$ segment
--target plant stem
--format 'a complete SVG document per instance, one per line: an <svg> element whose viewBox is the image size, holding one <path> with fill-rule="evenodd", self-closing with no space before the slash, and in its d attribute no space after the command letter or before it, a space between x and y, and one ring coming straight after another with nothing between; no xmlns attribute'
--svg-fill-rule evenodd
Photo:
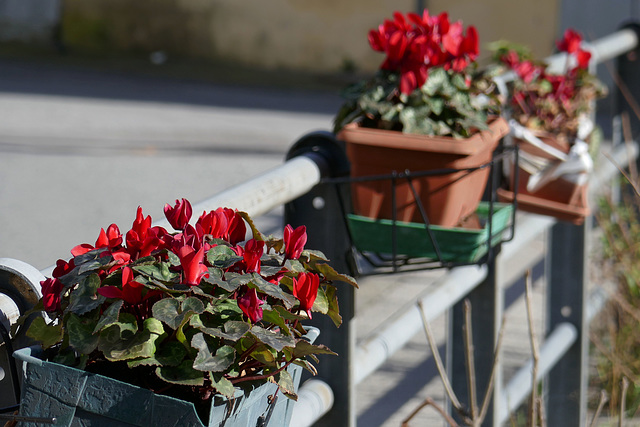
<svg viewBox="0 0 640 427"><path fill-rule="evenodd" d="M440 414L451 427L458 427L458 424L447 414L445 410L441 407L431 398L427 397L419 407L417 408L402 422L401 427L409 427L409 423L413 417L417 415L422 408L430 405Z"/></svg>
<svg viewBox="0 0 640 427"><path fill-rule="evenodd" d="M589 427L596 427L598 419L607 399L606 392L603 390L601 390L600 397L597 409L595 413L591 423Z"/></svg>
<svg viewBox="0 0 640 427"><path fill-rule="evenodd" d="M625 419L626 403L626 397L629 384L627 377L623 377L622 380L622 392L620 400L619 427L623 427L624 417Z"/></svg>
<svg viewBox="0 0 640 427"><path fill-rule="evenodd" d="M235 384L246 381L261 380L266 379L275 375L276 375L286 369L294 360L287 362L281 367L275 371L268 374L240 377L242 378L235 378L230 380L232 384L236 385Z"/></svg>
<svg viewBox="0 0 640 427"><path fill-rule="evenodd" d="M466 298L463 304L464 312L464 334L465 336L464 347L466 359L467 371L468 395L471 414L470 415L474 425L477 425L477 417L478 413L477 409L476 386L475 361L474 354L474 349L472 337L471 312L471 305L469 300Z"/></svg>
<svg viewBox="0 0 640 427"><path fill-rule="evenodd" d="M452 388L447 375L446 374L441 358L431 331L431 329L424 313L424 309L421 301L417 302L422 319L424 328L431 351L435 361L438 372L448 397L456 411L462 412L463 409Z"/></svg>

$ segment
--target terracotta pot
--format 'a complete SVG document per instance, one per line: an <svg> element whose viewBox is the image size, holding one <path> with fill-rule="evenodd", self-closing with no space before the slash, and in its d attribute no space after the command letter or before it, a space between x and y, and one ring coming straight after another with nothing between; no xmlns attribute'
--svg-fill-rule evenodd
<svg viewBox="0 0 640 427"><path fill-rule="evenodd" d="M581 224L590 212L587 202L587 185L580 185L561 178L550 182L533 192L526 190L531 174L519 167L517 196L518 210L544 215L552 216L565 221ZM514 142L518 144L521 151L530 154L552 160L555 159L536 147L525 141L514 138ZM535 135L547 144L567 154L570 148L567 144L557 141L552 134L542 133ZM513 201L514 173L512 168L509 190L502 189L498 190L499 201L508 202Z"/></svg>
<svg viewBox="0 0 640 427"><path fill-rule="evenodd" d="M347 155L351 163L351 177L368 177L395 173L429 171L447 169L462 169L479 167L488 164L499 141L509 130L507 123L501 118L496 118L489 125L490 129L478 133L467 139L409 134L393 131L365 128L353 123L348 125L338 134L338 138L345 141ZM490 169L486 167L472 172L464 171L421 177L412 180L431 224L452 227L457 225L476 210L485 188ZM352 196L355 214L377 219L392 219L392 188L391 179L352 182ZM396 219L406 222L424 222L406 180L398 180L396 184Z"/></svg>

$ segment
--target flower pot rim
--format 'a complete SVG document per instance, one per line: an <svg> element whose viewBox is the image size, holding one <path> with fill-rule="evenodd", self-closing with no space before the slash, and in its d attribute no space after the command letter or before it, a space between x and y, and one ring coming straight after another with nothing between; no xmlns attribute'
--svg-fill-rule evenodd
<svg viewBox="0 0 640 427"><path fill-rule="evenodd" d="M501 117L495 117L489 123L489 129L477 132L469 138L459 139L449 136L438 136L404 133L396 131L362 127L360 123L356 122L347 124L337 135L338 139L342 140L349 144L354 144L423 151L445 153L464 156L475 154L484 150L489 146L493 149L502 137L509 133L509 124ZM396 139L401 135L403 144L399 144Z"/></svg>

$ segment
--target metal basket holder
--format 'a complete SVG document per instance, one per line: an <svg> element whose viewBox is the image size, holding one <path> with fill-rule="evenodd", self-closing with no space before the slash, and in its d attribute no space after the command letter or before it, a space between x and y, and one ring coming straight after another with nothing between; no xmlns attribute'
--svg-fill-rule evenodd
<svg viewBox="0 0 640 427"><path fill-rule="evenodd" d="M478 167L461 169L443 169L423 171L413 171L407 170L400 172L395 171L390 174L361 177L328 178L323 180L323 183L333 184L337 192L346 228L351 242L353 268L361 275L383 274L404 271L412 271L454 267L465 265L481 265L491 262L499 252L501 244L513 239L515 231L515 222L517 203L518 174L514 178L514 197L511 203L512 209L508 235L501 238L497 243L493 243L495 237L492 228L492 221L496 196L496 190L499 186L498 179L502 179L501 168L504 160L509 156L513 156L513 165L518 166L519 155L517 146L501 146L494 153L490 161ZM490 167L490 172L484 199L489 203L489 212L486 220L488 232L487 244L487 252L479 259L472 262L460 262L443 260L441 245L434 234L422 203L413 184L413 180L421 177L451 174L461 172L466 172L465 176L475 171ZM348 225L347 214L351 212L350 189L350 184L355 182L380 181L389 180L392 185L392 228L391 237L392 254L385 254L359 250L354 244L354 240ZM425 228L425 237L432 242L436 258L417 258L399 254L397 249L398 243L396 209L396 187L401 181L406 181L411 191ZM364 260L366 267L361 264Z"/></svg>

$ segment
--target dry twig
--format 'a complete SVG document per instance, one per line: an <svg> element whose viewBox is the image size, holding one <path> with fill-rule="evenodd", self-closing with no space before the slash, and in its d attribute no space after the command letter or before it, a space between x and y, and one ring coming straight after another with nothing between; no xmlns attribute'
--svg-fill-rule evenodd
<svg viewBox="0 0 640 427"><path fill-rule="evenodd" d="M527 270L525 274L525 298L529 331L530 342L532 353L533 362L532 373L532 386L529 411L529 421L531 427L535 427L537 423L537 382L539 359L539 354L537 341L534 327L531 290L531 271Z"/></svg>

